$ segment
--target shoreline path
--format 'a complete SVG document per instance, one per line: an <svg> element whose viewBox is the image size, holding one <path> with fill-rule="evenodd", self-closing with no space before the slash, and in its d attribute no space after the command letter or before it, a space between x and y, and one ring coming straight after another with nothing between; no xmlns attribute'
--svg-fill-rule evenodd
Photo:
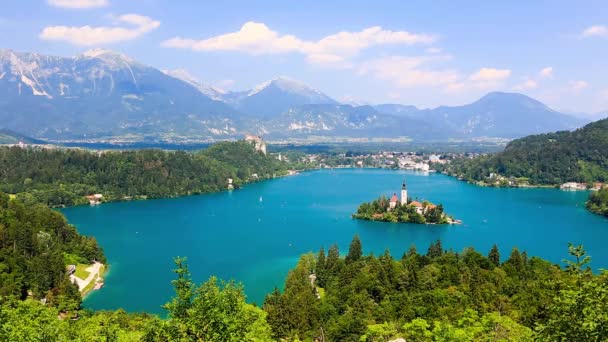
<svg viewBox="0 0 608 342"><path fill-rule="evenodd" d="M90 273L89 274L88 277L84 280L74 275L74 274L70 275L70 279L73 283L75 280L79 288L79 291L82 292L91 282L92 281L96 279L99 275L100 268L104 265L103 264L98 262L96 262L84 270Z"/></svg>

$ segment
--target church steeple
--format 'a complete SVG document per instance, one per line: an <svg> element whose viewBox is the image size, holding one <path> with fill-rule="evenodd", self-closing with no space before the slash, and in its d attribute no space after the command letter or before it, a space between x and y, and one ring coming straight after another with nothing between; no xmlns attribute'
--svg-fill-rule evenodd
<svg viewBox="0 0 608 342"><path fill-rule="evenodd" d="M406 205L407 203L407 187L405 179L404 178L402 185L401 193L401 197L400 204L402 205Z"/></svg>

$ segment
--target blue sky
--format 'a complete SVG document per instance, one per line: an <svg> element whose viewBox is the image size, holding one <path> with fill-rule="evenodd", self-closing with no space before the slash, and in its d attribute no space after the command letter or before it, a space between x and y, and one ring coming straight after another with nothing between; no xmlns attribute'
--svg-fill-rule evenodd
<svg viewBox="0 0 608 342"><path fill-rule="evenodd" d="M276 76L286 76L304 81L337 99L349 98L368 103L403 103L425 107L465 104L493 90L521 92L538 99L559 110L593 112L608 109L608 5L605 1L373 1L249 1L139 0L23 0L4 3L0 16L0 47L55 55L72 56L92 48L101 47L122 52L146 64L163 69L183 68L204 82L230 90L246 89Z"/></svg>

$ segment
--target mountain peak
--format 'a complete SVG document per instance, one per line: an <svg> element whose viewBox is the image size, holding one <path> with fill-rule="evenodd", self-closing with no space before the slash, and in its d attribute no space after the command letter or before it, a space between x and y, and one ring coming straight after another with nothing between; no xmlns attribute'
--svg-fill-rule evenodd
<svg viewBox="0 0 608 342"><path fill-rule="evenodd" d="M221 96L227 93L225 90L208 85L202 82L197 78L184 69L175 69L173 70L160 70L165 74L189 84L194 87L202 93L207 96L215 100L220 101L224 101Z"/></svg>
<svg viewBox="0 0 608 342"><path fill-rule="evenodd" d="M126 55L116 51L99 48L95 48L86 51L82 53L79 57L84 58L98 59L107 62L115 64L140 64L130 57Z"/></svg>
<svg viewBox="0 0 608 342"><path fill-rule="evenodd" d="M530 100L537 101L524 94L513 92L508 92L494 91L488 93L479 99L478 101L488 100L507 99Z"/></svg>
<svg viewBox="0 0 608 342"><path fill-rule="evenodd" d="M248 96L254 95L270 87L274 87L286 92L293 93L311 94L322 95L320 91L312 87L301 81L297 80L284 76L280 76L264 82L258 85L251 90L248 94Z"/></svg>
<svg viewBox="0 0 608 342"><path fill-rule="evenodd" d="M491 92L487 94L474 103L481 104L494 103L503 106L518 103L527 107L534 108L540 108L552 111L554 111L547 106L543 103L526 95L519 93L503 92Z"/></svg>

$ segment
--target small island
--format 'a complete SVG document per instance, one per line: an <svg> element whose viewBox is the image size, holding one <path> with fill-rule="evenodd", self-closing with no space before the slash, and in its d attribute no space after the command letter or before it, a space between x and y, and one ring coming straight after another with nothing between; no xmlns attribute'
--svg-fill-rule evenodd
<svg viewBox="0 0 608 342"><path fill-rule="evenodd" d="M407 186L404 179L402 186L400 199L395 192L389 200L385 195L371 202L361 204L356 213L351 216L356 219L378 221L400 223L435 224L457 224L461 222L445 214L442 204L436 205L428 201L414 201L408 199Z"/></svg>

